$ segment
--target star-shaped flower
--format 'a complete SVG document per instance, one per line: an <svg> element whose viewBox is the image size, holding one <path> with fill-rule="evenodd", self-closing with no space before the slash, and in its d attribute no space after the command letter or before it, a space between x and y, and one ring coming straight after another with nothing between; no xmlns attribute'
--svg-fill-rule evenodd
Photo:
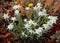
<svg viewBox="0 0 60 43"><path fill-rule="evenodd" d="M14 4L13 9L16 10L18 9L18 11L21 6L19 5L15 5Z"/></svg>
<svg viewBox="0 0 60 43"><path fill-rule="evenodd" d="M19 15L19 10L15 10L14 14L15 12L15 15Z"/></svg>
<svg viewBox="0 0 60 43"><path fill-rule="evenodd" d="M17 20L16 17L11 17L11 19L13 22Z"/></svg>
<svg viewBox="0 0 60 43"><path fill-rule="evenodd" d="M9 17L9 15L4 13L3 17L4 19L8 19Z"/></svg>
<svg viewBox="0 0 60 43"><path fill-rule="evenodd" d="M13 23L10 23L7 28L7 29L12 30L14 26Z"/></svg>

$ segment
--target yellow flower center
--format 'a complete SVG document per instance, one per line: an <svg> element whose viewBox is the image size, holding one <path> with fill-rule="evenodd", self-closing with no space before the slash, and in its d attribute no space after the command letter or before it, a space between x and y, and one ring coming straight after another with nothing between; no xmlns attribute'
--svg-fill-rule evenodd
<svg viewBox="0 0 60 43"><path fill-rule="evenodd" d="M33 3L29 3L28 5L29 7L33 7Z"/></svg>

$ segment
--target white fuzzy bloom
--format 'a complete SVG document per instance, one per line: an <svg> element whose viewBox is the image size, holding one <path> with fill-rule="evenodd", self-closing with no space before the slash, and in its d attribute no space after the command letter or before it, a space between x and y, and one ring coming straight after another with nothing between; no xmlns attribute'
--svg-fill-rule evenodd
<svg viewBox="0 0 60 43"><path fill-rule="evenodd" d="M32 24L35 26L38 24L36 22Z"/></svg>
<svg viewBox="0 0 60 43"><path fill-rule="evenodd" d="M36 22L30 19L28 22L29 25L33 25L36 26L38 24Z"/></svg>
<svg viewBox="0 0 60 43"><path fill-rule="evenodd" d="M46 23L51 26L53 25L54 22L55 24L58 18L56 17L58 16L49 16L48 19L51 19Z"/></svg>
<svg viewBox="0 0 60 43"><path fill-rule="evenodd" d="M35 31L38 35L39 34L43 31L43 28L41 27L37 28L39 29L35 29Z"/></svg>
<svg viewBox="0 0 60 43"><path fill-rule="evenodd" d="M53 16L48 16L48 19L52 19Z"/></svg>
<svg viewBox="0 0 60 43"><path fill-rule="evenodd" d="M30 10L30 7L25 7L25 10Z"/></svg>
<svg viewBox="0 0 60 43"><path fill-rule="evenodd" d="M16 17L11 17L11 19L13 22L17 20Z"/></svg>
<svg viewBox="0 0 60 43"><path fill-rule="evenodd" d="M28 22L29 25L35 24L33 23L35 22L30 19Z"/></svg>
<svg viewBox="0 0 60 43"><path fill-rule="evenodd" d="M31 34L35 32L33 30L29 30L29 31Z"/></svg>
<svg viewBox="0 0 60 43"><path fill-rule="evenodd" d="M42 10L45 14L46 13L46 9L45 8Z"/></svg>
<svg viewBox="0 0 60 43"><path fill-rule="evenodd" d="M58 19L57 16L48 16L48 19L56 19L54 20Z"/></svg>
<svg viewBox="0 0 60 43"><path fill-rule="evenodd" d="M42 4L41 3L37 3L36 8L37 6L38 11L39 10L42 8Z"/></svg>
<svg viewBox="0 0 60 43"><path fill-rule="evenodd" d="M36 5L34 8L33 6L33 10L37 10L37 9Z"/></svg>
<svg viewBox="0 0 60 43"><path fill-rule="evenodd" d="M37 3L37 4L34 8L33 6L33 10L38 11L40 11L41 7L42 9L42 4L41 3Z"/></svg>
<svg viewBox="0 0 60 43"><path fill-rule="evenodd" d="M22 36L26 35L24 34L26 33L22 32Z"/></svg>
<svg viewBox="0 0 60 43"><path fill-rule="evenodd" d="M10 23L7 28L7 29L12 30L14 26L13 23Z"/></svg>
<svg viewBox="0 0 60 43"><path fill-rule="evenodd" d="M29 36L27 35L23 32L22 31L22 36L25 37Z"/></svg>
<svg viewBox="0 0 60 43"><path fill-rule="evenodd" d="M44 30L49 30L51 27L47 24L43 24L43 27L46 29Z"/></svg>
<svg viewBox="0 0 60 43"><path fill-rule="evenodd" d="M49 20L47 23L48 25L53 26L53 23L56 23L56 20Z"/></svg>
<svg viewBox="0 0 60 43"><path fill-rule="evenodd" d="M50 19L47 23L48 25L53 26L53 21L51 20Z"/></svg>
<svg viewBox="0 0 60 43"><path fill-rule="evenodd" d="M37 28L41 31L38 32L42 32L43 31L43 27L41 27Z"/></svg>
<svg viewBox="0 0 60 43"><path fill-rule="evenodd" d="M13 8L15 10L20 9L21 6L19 5L14 5Z"/></svg>
<svg viewBox="0 0 60 43"><path fill-rule="evenodd" d="M27 29L31 27L30 26L29 24L25 24L25 27L23 27Z"/></svg>
<svg viewBox="0 0 60 43"><path fill-rule="evenodd" d="M15 10L15 15L19 15L19 10Z"/></svg>
<svg viewBox="0 0 60 43"><path fill-rule="evenodd" d="M3 17L4 19L8 19L9 17L9 15L4 13Z"/></svg>
<svg viewBox="0 0 60 43"><path fill-rule="evenodd" d="M24 19L24 22L27 22L27 19Z"/></svg>
<svg viewBox="0 0 60 43"><path fill-rule="evenodd" d="M38 11L38 16L46 16L47 14L41 11L39 13Z"/></svg>
<svg viewBox="0 0 60 43"><path fill-rule="evenodd" d="M57 17L53 16L49 16L48 19L51 19L46 23L48 24L43 24L43 26L45 29L45 31L48 31L53 25L53 23L56 23Z"/></svg>
<svg viewBox="0 0 60 43"><path fill-rule="evenodd" d="M33 25L36 26L38 24L36 22L31 20L31 18L28 22L26 19L24 21L26 22L25 27L26 28L28 29L29 28Z"/></svg>
<svg viewBox="0 0 60 43"><path fill-rule="evenodd" d="M34 8L33 6L33 10L38 11L40 11L41 7L42 9L42 4L41 3L37 3L37 4Z"/></svg>
<svg viewBox="0 0 60 43"><path fill-rule="evenodd" d="M37 3L37 7L41 7L43 5L41 3Z"/></svg>
<svg viewBox="0 0 60 43"><path fill-rule="evenodd" d="M39 11L41 12L38 12L38 16L43 15L43 12Z"/></svg>

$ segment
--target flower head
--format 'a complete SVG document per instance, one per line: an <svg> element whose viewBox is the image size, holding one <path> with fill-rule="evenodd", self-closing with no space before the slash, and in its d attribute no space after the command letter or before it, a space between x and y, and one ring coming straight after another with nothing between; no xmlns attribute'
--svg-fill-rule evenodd
<svg viewBox="0 0 60 43"><path fill-rule="evenodd" d="M15 5L14 4L13 9L16 10L18 9L19 10L21 6L19 5Z"/></svg>
<svg viewBox="0 0 60 43"><path fill-rule="evenodd" d="M33 3L29 3L28 5L29 7L33 7Z"/></svg>
<svg viewBox="0 0 60 43"><path fill-rule="evenodd" d="M35 10L39 9L35 6L34 8L33 6L33 10L37 11Z"/></svg>
<svg viewBox="0 0 60 43"><path fill-rule="evenodd" d="M43 24L43 26L45 29L46 31L48 28L48 31L51 27L47 24Z"/></svg>
<svg viewBox="0 0 60 43"><path fill-rule="evenodd" d="M35 22L30 19L28 22L29 25L31 25Z"/></svg>
<svg viewBox="0 0 60 43"><path fill-rule="evenodd" d="M24 19L24 22L27 22L27 19Z"/></svg>
<svg viewBox="0 0 60 43"><path fill-rule="evenodd" d="M30 10L30 8L29 7L25 7L25 10Z"/></svg>
<svg viewBox="0 0 60 43"><path fill-rule="evenodd" d="M41 36L42 34L43 28L41 27L37 28L39 29L35 29L35 33L36 33Z"/></svg>
<svg viewBox="0 0 60 43"><path fill-rule="evenodd" d="M23 27L27 29L31 27L30 26L29 24L25 24L25 27Z"/></svg>
<svg viewBox="0 0 60 43"><path fill-rule="evenodd" d="M47 14L41 11L39 13L38 11L38 16L46 16Z"/></svg>
<svg viewBox="0 0 60 43"><path fill-rule="evenodd" d="M46 13L46 9L44 7L43 12Z"/></svg>
<svg viewBox="0 0 60 43"><path fill-rule="evenodd" d="M15 15L19 15L19 10L15 10Z"/></svg>
<svg viewBox="0 0 60 43"><path fill-rule="evenodd" d="M42 8L42 4L41 3L37 3L37 7L40 8Z"/></svg>
<svg viewBox="0 0 60 43"><path fill-rule="evenodd" d="M13 22L17 20L16 17L11 17L11 19Z"/></svg>
<svg viewBox="0 0 60 43"><path fill-rule="evenodd" d="M7 28L7 29L12 30L14 26L13 23L10 23Z"/></svg>
<svg viewBox="0 0 60 43"><path fill-rule="evenodd" d="M4 19L8 19L9 18L8 14L6 14L4 13L3 17Z"/></svg>
<svg viewBox="0 0 60 43"><path fill-rule="evenodd" d="M37 3L37 6L42 6L42 4L41 3Z"/></svg>

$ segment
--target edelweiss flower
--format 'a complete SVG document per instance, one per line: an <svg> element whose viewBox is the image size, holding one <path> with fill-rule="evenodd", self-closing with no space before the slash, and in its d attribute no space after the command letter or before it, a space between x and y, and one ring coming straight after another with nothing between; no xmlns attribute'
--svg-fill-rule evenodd
<svg viewBox="0 0 60 43"><path fill-rule="evenodd" d="M32 24L35 26L38 24L36 22Z"/></svg>
<svg viewBox="0 0 60 43"><path fill-rule="evenodd" d="M49 20L47 23L48 25L53 26L53 23L56 23L56 20L52 19L54 20Z"/></svg>
<svg viewBox="0 0 60 43"><path fill-rule="evenodd" d="M33 30L29 30L29 31L31 34L35 32Z"/></svg>
<svg viewBox="0 0 60 43"><path fill-rule="evenodd" d="M23 32L22 31L22 36L27 37L29 35L27 35Z"/></svg>
<svg viewBox="0 0 60 43"><path fill-rule="evenodd" d="M31 26L32 25L36 26L38 24L34 21L32 21L31 18L28 22L27 20L27 24L29 24Z"/></svg>
<svg viewBox="0 0 60 43"><path fill-rule="evenodd" d="M35 24L33 23L35 22L30 19L28 22L29 25Z"/></svg>
<svg viewBox="0 0 60 43"><path fill-rule="evenodd" d="M43 24L43 27L46 29L44 30L49 30L51 27L47 24Z"/></svg>
<svg viewBox="0 0 60 43"><path fill-rule="evenodd" d="M39 29L35 29L35 33L36 33L41 36L42 34L43 28L41 27L37 28Z"/></svg>
<svg viewBox="0 0 60 43"><path fill-rule="evenodd" d="M33 25L36 26L38 24L36 23L30 19L30 20L26 22L25 27L26 28L28 29L29 28Z"/></svg>
<svg viewBox="0 0 60 43"><path fill-rule="evenodd" d="M38 16L46 16L47 14L42 11L40 11L39 13L38 11Z"/></svg>
<svg viewBox="0 0 60 43"><path fill-rule="evenodd" d="M49 16L48 19L58 19L57 16Z"/></svg>
<svg viewBox="0 0 60 43"><path fill-rule="evenodd" d="M43 27L41 27L37 28L40 30L41 33L43 31Z"/></svg>
<svg viewBox="0 0 60 43"><path fill-rule="evenodd" d="M19 15L19 10L15 10L15 15Z"/></svg>
<svg viewBox="0 0 60 43"><path fill-rule="evenodd" d="M13 23L10 23L7 28L7 29L12 30L14 26Z"/></svg>
<svg viewBox="0 0 60 43"><path fill-rule="evenodd" d="M47 18L51 19L46 23L52 26L54 22L55 24L57 19L58 19L57 16L50 16Z"/></svg>
<svg viewBox="0 0 60 43"><path fill-rule="evenodd" d="M11 17L11 19L13 22L17 20L16 17Z"/></svg>
<svg viewBox="0 0 60 43"><path fill-rule="evenodd" d="M19 10L21 6L19 5L15 5L14 4L13 9L16 10L18 9Z"/></svg>
<svg viewBox="0 0 60 43"><path fill-rule="evenodd" d="M25 7L25 10L30 10L30 7Z"/></svg>
<svg viewBox="0 0 60 43"><path fill-rule="evenodd" d="M23 31L22 33L23 37L25 34Z"/></svg>
<svg viewBox="0 0 60 43"><path fill-rule="evenodd" d="M33 6L33 10L35 10L39 9L35 6L34 8Z"/></svg>
<svg viewBox="0 0 60 43"><path fill-rule="evenodd" d="M49 20L47 23L48 25L53 26L53 20Z"/></svg>
<svg viewBox="0 0 60 43"><path fill-rule="evenodd" d="M46 13L46 9L45 8L42 10L45 14Z"/></svg>
<svg viewBox="0 0 60 43"><path fill-rule="evenodd" d="M37 4L34 8L33 6L33 10L38 11L40 11L41 7L42 9L42 4L41 3L37 3Z"/></svg>
<svg viewBox="0 0 60 43"><path fill-rule="evenodd" d="M27 24L26 23L24 28L28 29L28 27L29 29L31 25Z"/></svg>
<svg viewBox="0 0 60 43"><path fill-rule="evenodd" d="M41 7L43 5L41 3L37 3L37 7Z"/></svg>
<svg viewBox="0 0 60 43"><path fill-rule="evenodd" d="M9 18L8 14L6 14L4 13L3 17L4 19L8 19Z"/></svg>
<svg viewBox="0 0 60 43"><path fill-rule="evenodd" d="M27 19L24 19L24 22L27 22Z"/></svg>

